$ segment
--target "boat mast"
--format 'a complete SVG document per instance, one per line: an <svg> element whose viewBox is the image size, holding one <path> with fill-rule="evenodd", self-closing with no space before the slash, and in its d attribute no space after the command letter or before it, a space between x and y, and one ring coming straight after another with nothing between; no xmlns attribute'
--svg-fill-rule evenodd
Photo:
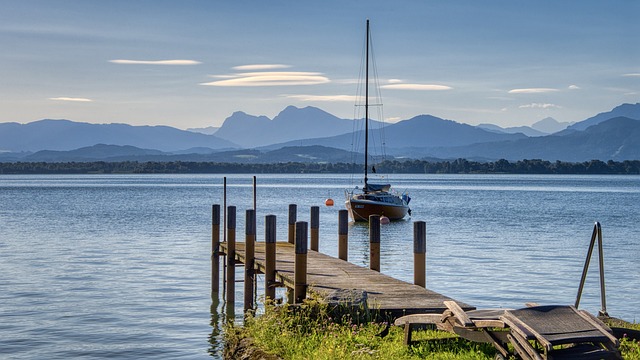
<svg viewBox="0 0 640 360"><path fill-rule="evenodd" d="M369 110L369 94L368 96L369 88L369 19L367 19L366 24L366 61L365 70L366 74L365 87L365 149L364 172L364 191L368 193L368 142Z"/></svg>

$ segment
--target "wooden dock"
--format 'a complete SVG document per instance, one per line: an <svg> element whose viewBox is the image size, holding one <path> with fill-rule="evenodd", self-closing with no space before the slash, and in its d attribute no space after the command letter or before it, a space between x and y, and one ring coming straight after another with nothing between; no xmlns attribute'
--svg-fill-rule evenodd
<svg viewBox="0 0 640 360"><path fill-rule="evenodd" d="M307 256L307 278L308 290L321 294L326 294L334 290L345 289L354 289L366 291L368 299L368 305L371 311L378 311L393 318L409 314L426 313L441 313L447 309L443 302L454 299L416 285L402 281L368 268L363 267L314 251L308 251ZM295 245L279 240L276 244L276 279L289 289L294 289ZM255 242L255 257L254 269L262 274L266 271L265 242ZM245 242L235 242L235 261L245 263ZM227 242L220 242L220 253L227 253ZM465 310L474 309L470 305L454 300Z"/></svg>
<svg viewBox="0 0 640 360"><path fill-rule="evenodd" d="M215 203L212 207L212 294L220 290L220 257L225 257L226 276L222 280L226 286L227 312L233 312L235 301L235 269L238 263L244 264L244 311L254 308L255 273L263 273L265 298L275 299L275 287L287 287L289 303L299 303L305 299L308 291L326 296L336 291L345 290L366 293L367 305L370 311L390 320L405 315L414 314L443 313L447 308L444 301L454 301L465 310L472 310L474 307L430 290L426 289L426 222L414 221L414 249L413 253L414 283L409 283L380 273L380 237L380 215L372 215L369 220L370 250L370 267L366 268L348 262L348 210L339 210L338 215L338 257L336 258L318 252L319 208L312 206L310 222L297 221L297 205L289 204L288 241L276 241L276 215L265 216L265 241L256 241L256 209L246 209L245 241L236 241L236 206L226 206L224 226L224 239L220 238L221 222L221 206Z"/></svg>

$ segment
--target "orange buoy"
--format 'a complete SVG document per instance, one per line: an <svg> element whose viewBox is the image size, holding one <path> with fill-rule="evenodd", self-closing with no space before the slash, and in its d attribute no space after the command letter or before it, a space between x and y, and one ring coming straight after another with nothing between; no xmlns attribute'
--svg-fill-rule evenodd
<svg viewBox="0 0 640 360"><path fill-rule="evenodd" d="M384 215L380 217L380 223L383 224L388 224L390 223L390 219Z"/></svg>
<svg viewBox="0 0 640 360"><path fill-rule="evenodd" d="M334 204L334 203L333 199L329 198L325 200L325 205L328 206L333 206Z"/></svg>

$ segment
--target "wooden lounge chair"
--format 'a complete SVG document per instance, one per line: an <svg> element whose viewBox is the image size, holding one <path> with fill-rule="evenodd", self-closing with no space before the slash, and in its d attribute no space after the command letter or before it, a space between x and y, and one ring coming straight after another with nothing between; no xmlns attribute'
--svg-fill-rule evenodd
<svg viewBox="0 0 640 360"><path fill-rule="evenodd" d="M505 329L506 325L500 318L508 310L504 309L487 309L464 311L455 301L445 301L444 303L448 309L442 314L441 323L437 328L452 332L465 339L476 342L491 343L502 357L506 357L510 354L507 347L508 339L508 329Z"/></svg>
<svg viewBox="0 0 640 360"><path fill-rule="evenodd" d="M405 337L404 341L406 345L410 345L412 341L412 333L415 328L422 325L430 325L434 326L438 329L456 334L461 337L471 341L477 342L490 343L504 356L508 356L507 344L509 341L507 337L508 331L505 327L504 323L499 317L505 314L505 309L488 309L464 311L455 301L444 301L445 305L448 309L441 314L416 314L404 316L396 320L394 324L397 326L404 326Z"/></svg>
<svg viewBox="0 0 640 360"><path fill-rule="evenodd" d="M580 311L572 306L554 306L537 306L514 310L508 310L499 318L510 328L508 338L518 355L523 359L539 360L548 359L579 359L583 360L594 359L623 359L618 349L619 343L606 325L590 314L585 311Z"/></svg>
<svg viewBox="0 0 640 360"><path fill-rule="evenodd" d="M489 309L465 311L454 301L444 301L448 309L441 314L420 314L404 316L396 320L395 325L405 327L405 344L411 344L411 332L417 325L428 324L435 325L438 329L454 333L470 341L491 343L497 350L496 359L507 359L511 354L507 345L509 342L513 346L515 354L526 360L544 360L559 359L563 360L622 359L618 348L619 342L606 325L586 311L578 310L573 306L554 305L550 306L540 306L536 304L526 304L530 307L515 310L507 309Z"/></svg>

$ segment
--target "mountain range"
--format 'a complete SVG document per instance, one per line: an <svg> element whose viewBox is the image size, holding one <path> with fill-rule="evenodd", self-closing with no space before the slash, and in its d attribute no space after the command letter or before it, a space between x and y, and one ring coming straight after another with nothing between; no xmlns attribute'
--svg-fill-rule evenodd
<svg viewBox="0 0 640 360"><path fill-rule="evenodd" d="M353 162L363 157L356 154L363 152L363 120L340 119L320 109L312 107L298 108L289 106L272 119L235 112L217 130L209 128L188 131L165 126L135 126L123 124L92 124L61 120L41 120L25 124L13 123L0 123L0 161L40 161L49 162L72 161L179 161L252 162ZM384 146L389 157L420 159L430 158L443 159L465 158L478 161L536 159L579 162L593 160L640 160L640 103L624 104L576 123L561 123L551 118L544 119L529 127L503 128L489 124L474 126L428 115L421 115L392 124L374 123L370 128L370 143Z"/></svg>

